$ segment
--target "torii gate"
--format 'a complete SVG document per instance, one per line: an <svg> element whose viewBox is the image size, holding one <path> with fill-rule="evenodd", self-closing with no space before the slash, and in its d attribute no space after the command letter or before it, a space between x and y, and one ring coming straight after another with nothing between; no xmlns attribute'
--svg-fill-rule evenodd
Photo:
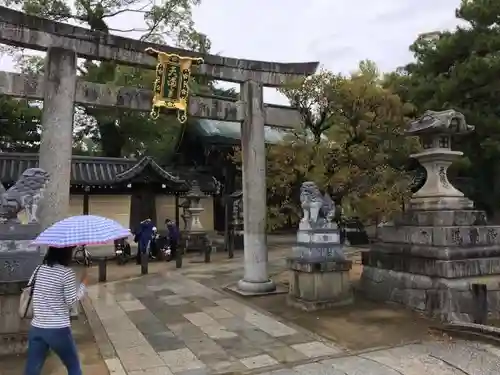
<svg viewBox="0 0 500 375"><path fill-rule="evenodd" d="M240 291L247 293L265 293L275 290L275 285L269 278L267 269L268 257L266 238L266 171L264 125L287 127L299 126L302 121L297 111L290 107L263 104L263 87L279 87L315 72L319 63L282 63L246 60L213 55L202 55L189 51L91 31L87 29L32 16L0 6L0 43L42 51L47 51L44 77L23 76L19 74L0 72L0 93L12 96L44 100L42 123L43 129L40 148L40 166L50 174L51 178L44 194L42 225L46 227L64 216L68 212L72 145L74 103L151 111L152 91L126 87L118 87L79 81L76 72L77 56L97 60L113 60L120 64L155 69L157 61L145 52L146 48L187 57L203 57L204 63L192 73L220 80L241 83L239 102L205 97L190 97L188 115L196 117L242 122L241 140L243 163L244 245L244 278L237 284Z"/></svg>

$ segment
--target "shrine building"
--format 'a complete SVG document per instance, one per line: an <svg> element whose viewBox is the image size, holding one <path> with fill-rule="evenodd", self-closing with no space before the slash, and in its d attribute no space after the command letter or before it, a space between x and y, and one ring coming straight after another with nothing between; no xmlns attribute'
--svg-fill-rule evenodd
<svg viewBox="0 0 500 375"><path fill-rule="evenodd" d="M151 218L158 226L162 226L166 218L174 219L179 223L179 202L189 190L191 181L196 180L205 196L201 201L204 209L200 217L204 229L210 232L214 230L214 197L217 193L218 181L208 173L190 168L169 167L160 165L150 157L144 157L140 159L81 156L73 156L71 170L70 205L68 215L94 214L115 220L124 226L133 229L144 219ZM0 153L0 181L6 189L12 186L26 169L38 167L38 154L22 153ZM20 221L27 221L23 211L20 215Z"/></svg>

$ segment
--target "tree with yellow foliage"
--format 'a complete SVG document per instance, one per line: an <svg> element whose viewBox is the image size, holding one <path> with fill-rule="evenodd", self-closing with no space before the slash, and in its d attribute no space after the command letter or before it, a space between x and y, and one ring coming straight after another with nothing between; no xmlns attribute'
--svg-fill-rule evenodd
<svg viewBox="0 0 500 375"><path fill-rule="evenodd" d="M267 149L268 225L271 230L288 225L296 225L300 218L299 189L303 181L315 181L319 187L330 194L337 203L341 203L346 213L360 217L362 221L367 222L389 217L401 209L403 201L409 196L412 177L406 170L410 154L418 149L418 141L403 135L409 119L405 116L411 109L409 105L402 102L399 96L382 87L380 75L375 65L369 61L360 62L358 71L348 76L337 75L324 70L282 90L302 116L304 127L295 131L278 144L269 145Z"/></svg>
<svg viewBox="0 0 500 375"><path fill-rule="evenodd" d="M299 110L304 120L305 131L313 135L297 134L281 143L270 147L268 154L268 196L271 203L269 217L275 226L280 225L280 214L284 207L296 206L295 215L295 220L299 219L298 200L298 188L303 181L312 180L331 195L337 202L341 202L346 211L368 221L388 216L400 210L402 203L409 195L412 178L405 168L408 164L409 154L417 150L419 142L403 135L409 119L405 116L413 108L402 102L399 96L382 87L379 71L371 61L363 61L356 72L347 77L324 71L282 91ZM283 199L279 205L273 205L278 195L287 194L288 198Z"/></svg>

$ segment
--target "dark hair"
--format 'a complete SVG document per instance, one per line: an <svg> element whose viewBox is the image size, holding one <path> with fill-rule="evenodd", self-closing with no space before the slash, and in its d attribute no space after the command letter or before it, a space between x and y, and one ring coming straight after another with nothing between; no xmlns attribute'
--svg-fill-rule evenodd
<svg viewBox="0 0 500 375"><path fill-rule="evenodd" d="M46 253L44 258L43 263L51 267L58 264L68 267L71 263L73 252L74 247L67 247L61 248L49 247Z"/></svg>

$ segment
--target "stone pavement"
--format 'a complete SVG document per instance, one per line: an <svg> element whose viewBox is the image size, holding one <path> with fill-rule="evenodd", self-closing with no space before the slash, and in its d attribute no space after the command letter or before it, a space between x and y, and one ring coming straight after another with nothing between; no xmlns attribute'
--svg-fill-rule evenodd
<svg viewBox="0 0 500 375"><path fill-rule="evenodd" d="M161 274L89 287L89 299L102 325L102 332L96 332L98 344L112 375L188 375L256 373L279 375L291 374L374 375L434 375L495 374L500 373L500 350L490 346L459 341L447 343L441 342L432 342L362 353L350 353L331 342L326 341L303 329L281 321L244 303L237 298L209 286L202 280L196 281L177 271L169 271Z"/></svg>

